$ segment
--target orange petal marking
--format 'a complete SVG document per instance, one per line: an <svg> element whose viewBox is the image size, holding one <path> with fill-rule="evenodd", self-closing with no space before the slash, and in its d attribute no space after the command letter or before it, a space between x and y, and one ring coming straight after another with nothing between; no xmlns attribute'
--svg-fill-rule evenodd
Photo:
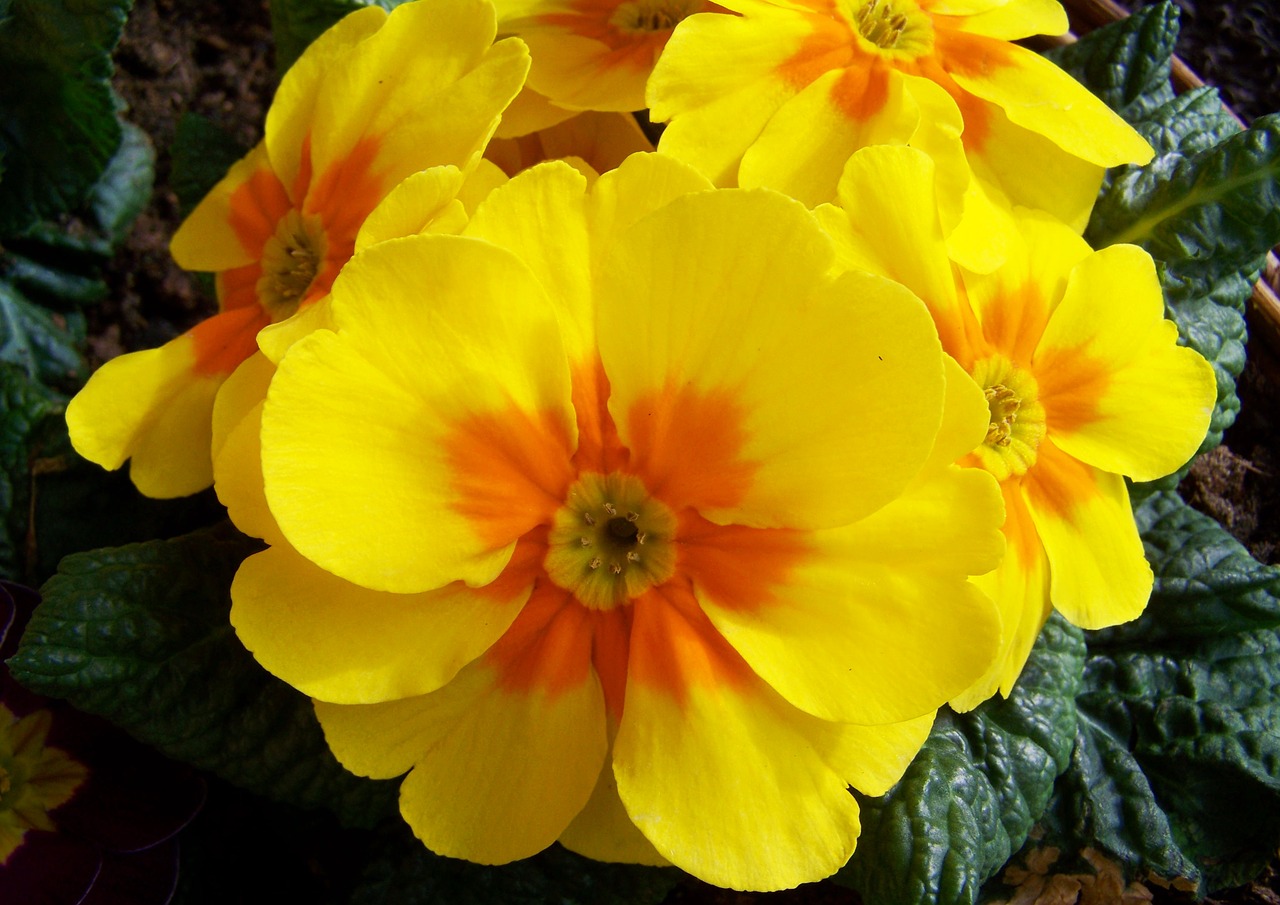
<svg viewBox="0 0 1280 905"><path fill-rule="evenodd" d="M982 311L982 331L991 349L1000 352L1016 365L1024 367L1030 362L1047 324L1050 312L1048 303L1038 286L1032 281L1017 287L1003 287L995 303ZM1035 374L1039 381L1039 369Z"/></svg>
<svg viewBox="0 0 1280 905"><path fill-rule="evenodd" d="M271 168L263 168L254 172L252 176L233 191L229 199L229 223L245 252L256 258L260 256L265 242L274 235L278 222L292 206L284 186Z"/></svg>
<svg viewBox="0 0 1280 905"><path fill-rule="evenodd" d="M195 361L193 368L195 373L203 375L228 375L257 351L256 336L259 331L270 323L270 317L259 307L239 307L221 312L196 325L190 332L194 342Z"/></svg>
<svg viewBox="0 0 1280 905"><path fill-rule="evenodd" d="M1081 503L1097 497L1099 493L1091 468L1057 448L1047 437L1037 451L1036 463L1023 478L1028 500L1041 512L1050 514L1069 522Z"/></svg>
<svg viewBox="0 0 1280 905"><path fill-rule="evenodd" d="M646 593L635 600L630 652L629 679L666 693L682 707L687 701L689 690L695 687L713 688L726 686L742 689L750 687L759 681L745 661L719 634L698 605L688 584L679 580L673 580Z"/></svg>
<svg viewBox="0 0 1280 905"><path fill-rule="evenodd" d="M821 13L806 17L813 29L796 52L776 68L779 77L798 91L810 84L826 73L835 70L869 68L873 61L859 47L849 24L834 15Z"/></svg>
<svg viewBox="0 0 1280 905"><path fill-rule="evenodd" d="M537 691L554 696L580 686L587 678L591 670L593 622L587 609L577 604L568 592L547 582L538 585L510 628L484 656L499 672L499 686L507 690L526 693Z"/></svg>
<svg viewBox="0 0 1280 905"><path fill-rule="evenodd" d="M1016 478L1012 478L1000 483L1005 506L1006 517L1002 528L1008 547L1008 555L1015 556L1018 562L1025 563L1032 562L1042 555L1042 545L1022 493L1022 481Z"/></svg>
<svg viewBox="0 0 1280 905"><path fill-rule="evenodd" d="M597 357L572 368L572 401L577 417L578 447L572 459L577 472L594 472L605 474L621 469L627 462L628 452L621 442L614 422L607 408L610 386L601 361Z"/></svg>
<svg viewBox="0 0 1280 905"><path fill-rule="evenodd" d="M832 89L832 102L850 119L861 122L868 120L883 109L888 99L888 69L875 60L868 65L846 68Z"/></svg>
<svg viewBox="0 0 1280 905"><path fill-rule="evenodd" d="M1099 420L1099 405L1112 380L1112 370L1105 361L1088 353L1086 345L1070 349L1053 348L1041 351L1034 363L1034 370L1039 390L1040 400L1045 408L1047 424L1050 430L1075 431Z"/></svg>
<svg viewBox="0 0 1280 905"><path fill-rule="evenodd" d="M496 546L506 545L535 525L547 523L562 504L577 474L571 465L573 449L568 431L559 413L529 413L514 406L508 410L471 415L454 425L443 443L445 454L454 472L456 495L455 510L471 520L480 538Z"/></svg>
<svg viewBox="0 0 1280 905"><path fill-rule="evenodd" d="M730 390L703 392L690 385L676 386L669 381L662 390L638 398L630 407L626 417L630 432L631 470L641 478L651 493L677 511L691 507L727 508L737 505L751 486L758 464L741 459L741 452L747 440L745 409Z"/></svg>
<svg viewBox="0 0 1280 905"><path fill-rule="evenodd" d="M589 610L594 625L592 660L602 685L607 712L615 723L620 719L624 707L633 617L632 607L624 606L606 610Z"/></svg>
<svg viewBox="0 0 1280 905"><path fill-rule="evenodd" d="M754 610L778 603L777 589L785 586L792 570L810 555L809 532L780 529L764 529L711 523L693 511L686 511L680 518L679 542L680 570L690 578L694 586L723 606L744 610Z"/></svg>

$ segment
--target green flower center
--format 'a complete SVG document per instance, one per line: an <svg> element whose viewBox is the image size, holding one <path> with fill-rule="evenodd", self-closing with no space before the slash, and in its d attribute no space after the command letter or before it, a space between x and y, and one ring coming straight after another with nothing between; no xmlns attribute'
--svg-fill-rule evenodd
<svg viewBox="0 0 1280 905"><path fill-rule="evenodd" d="M262 274L256 286L259 299L275 323L290 317L295 313L317 275L324 260L327 247L325 233L319 218L314 215L303 216L295 210L290 210L279 222L275 233L265 244L261 258Z"/></svg>
<svg viewBox="0 0 1280 905"><path fill-rule="evenodd" d="M544 567L552 582L573 593L582 605L595 609L608 609L622 604L672 576L675 564L674 538L677 525L675 517L665 505L650 497L642 482L634 476L616 473L606 475L591 473L582 475L570 489L566 501L554 516Z"/></svg>
<svg viewBox="0 0 1280 905"><path fill-rule="evenodd" d="M932 53L933 31L931 19L911 0L863 0L853 6L851 14L853 24L858 34L873 47L894 56L916 57Z"/></svg>
<svg viewBox="0 0 1280 905"><path fill-rule="evenodd" d="M975 452L984 467L1000 480L1024 474L1035 463L1038 449L1047 431L1045 409L1038 399L1038 385L1029 372L1014 365L1005 357L997 355L977 362L971 374L983 389L989 411L989 423L984 441Z"/></svg>

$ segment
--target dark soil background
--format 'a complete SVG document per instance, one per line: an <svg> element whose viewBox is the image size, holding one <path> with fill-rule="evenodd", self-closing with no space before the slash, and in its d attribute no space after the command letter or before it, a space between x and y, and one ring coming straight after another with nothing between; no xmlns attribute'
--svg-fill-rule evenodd
<svg viewBox="0 0 1280 905"><path fill-rule="evenodd" d="M206 282L177 268L168 256L167 245L182 216L171 181L173 162L170 150L184 114L205 116L247 149L259 140L265 114L276 83L267 0L227 3L198 3L191 0L137 0L116 58L116 87L128 105L126 116L150 135L157 149L156 192L108 277L112 297L90 313L90 355L93 365L129 350L156 346L214 312L216 305ZM1223 446L1197 463L1181 488L1186 499L1224 524L1262 562L1280 560L1280 410L1280 349L1256 338L1250 342L1248 366L1238 388L1244 405ZM282 851L278 840L257 840L248 826L244 794L224 788L187 833L209 857L226 859L227 902L318 901L351 870L340 865L343 846L323 835L295 840ZM1222 2L1177 0L1184 13L1180 55L1247 120L1280 109L1280 18L1265 0ZM667 905L857 905L857 895L829 882L775 894L750 894L719 890L689 879L668 896ZM1187 902L1187 896L1157 888L1130 887L1084 879L1046 889L1042 905L1109 905L1113 902ZM1222 905L1280 905L1280 874L1272 866L1256 883L1214 897ZM253 867L271 869L266 852L297 859L296 876L275 892L241 886ZM240 839L239 845L218 846L223 837Z"/></svg>

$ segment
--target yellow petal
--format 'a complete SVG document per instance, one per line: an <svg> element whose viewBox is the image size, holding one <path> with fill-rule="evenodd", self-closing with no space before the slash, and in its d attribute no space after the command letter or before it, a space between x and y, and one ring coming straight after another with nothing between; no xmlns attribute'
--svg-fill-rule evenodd
<svg viewBox="0 0 1280 905"><path fill-rule="evenodd" d="M1048 557L1053 605L1072 622L1088 630L1128 622L1142 613L1151 592L1153 576L1136 529L1124 479L1076 461L1047 440L1038 449L1036 465L1024 478L1024 494L1028 509Z"/></svg>
<svg viewBox="0 0 1280 905"><path fill-rule="evenodd" d="M466 213L455 199L464 181L464 174L454 166L431 168L411 175L390 191L365 220L356 238L355 249L357 253L378 242L430 231L456 235L466 224Z"/></svg>
<svg viewBox="0 0 1280 905"><path fill-rule="evenodd" d="M1069 24L1066 12L1059 0L1011 0L1003 3L984 3L975 5L988 7L965 13L947 12L964 17L954 21L954 26L963 31L1004 40L1017 40L1034 35L1060 35L1068 32ZM939 12L938 7L930 11ZM949 8L956 5L948 3Z"/></svg>
<svg viewBox="0 0 1280 905"><path fill-rule="evenodd" d="M1027 660L1041 629L1051 612L1048 561L1023 497L1020 482L1010 479L1001 485L1006 505L1006 518L1003 531L1007 539L1006 554L996 569L973 580L975 585L989 597L1000 612L1002 628L1001 646L985 675L968 689L949 702L953 709L966 713L998 692L1008 697Z"/></svg>
<svg viewBox="0 0 1280 905"><path fill-rule="evenodd" d="M306 694L332 703L365 704L431 693L448 683L462 667L484 652L505 632L528 597L532 585L527 581L501 581L481 590L455 584L424 594L398 595L364 589L321 570L284 544L250 557L242 565L233 584L231 620L239 638L265 668Z"/></svg>
<svg viewBox="0 0 1280 905"><path fill-rule="evenodd" d="M857 149L882 144L905 145L916 130L921 116L918 105L903 92L903 79L894 71L873 71L869 82L851 78L858 70L833 70L822 75L781 106L743 156L737 179L742 187L764 186L776 189L811 205L834 200L844 164Z"/></svg>
<svg viewBox="0 0 1280 905"><path fill-rule="evenodd" d="M240 531L251 536L258 537L273 545L285 542L278 526L267 505L263 486L260 435L262 411L268 387L276 369L264 355L256 354L237 369L220 389L214 406L213 427L214 484L219 500L227 507L229 516Z"/></svg>
<svg viewBox="0 0 1280 905"><path fill-rule="evenodd" d="M126 354L104 364L67 406L66 418L73 447L85 458L112 471L131 458L130 475L137 488L147 496L166 498L185 496L200 491L212 483L212 412L217 391L226 375L197 371L194 338L188 333L159 348Z"/></svg>
<svg viewBox="0 0 1280 905"><path fill-rule="evenodd" d="M776 193L710 192L683 196L637 224L619 243L601 278L599 328L601 356L613 391L609 406L636 471L654 494L679 506L693 506L712 521L757 526L826 527L849 523L893 498L924 462L939 424L944 383L936 333L924 307L904 288L869 274L847 273L829 283L822 277L832 261L832 247L803 206Z"/></svg>
<svg viewBox="0 0 1280 905"><path fill-rule="evenodd" d="M668 862L639 831L625 810L619 797L611 763L607 760L588 803L569 825L558 841L568 849L586 857L601 861L661 866L669 866Z"/></svg>
<svg viewBox="0 0 1280 905"><path fill-rule="evenodd" d="M1177 326L1164 318L1163 296L1153 260L1146 252L1134 246L1114 245L1087 257L1073 270L1063 299L1051 317L1032 361L1052 438L1061 450L1098 468L1144 481L1157 479L1177 469L1194 454L1206 432L1216 397L1216 383L1211 366L1194 350L1177 345Z"/></svg>
<svg viewBox="0 0 1280 905"><path fill-rule="evenodd" d="M498 162L507 173L513 175L543 160L575 158L583 161L598 173L617 168L630 154L653 151L653 147L632 115L619 113L584 111L567 120L532 134L504 141L496 139L490 142L485 152L487 158Z"/></svg>
<svg viewBox="0 0 1280 905"><path fill-rule="evenodd" d="M370 589L416 594L460 579L474 585L489 583L507 563L515 540L556 510L574 476L568 464L575 436L567 366L553 310L531 272L504 250L475 239L430 235L393 240L373 246L346 266L330 298L339 332L316 331L295 344L281 363L263 414L262 457L267 499L286 537L302 554L326 570Z"/></svg>
<svg viewBox="0 0 1280 905"><path fill-rule="evenodd" d="M626 705L614 747L614 769L620 797L636 825L666 859L700 879L719 886L752 890L784 889L829 876L842 866L853 851L859 831L858 807L846 788L846 778L827 762L828 725L793 708L754 675L696 614L653 595L636 601Z"/></svg>
<svg viewBox="0 0 1280 905"><path fill-rule="evenodd" d="M954 32L938 32L938 51L948 72L960 87L977 97L999 106L1013 123L1043 136L1069 153L1098 166L1109 167L1125 163L1147 164L1154 152L1138 133L1077 81L1048 60L1025 48L977 35ZM1033 161L1023 161L1023 169L1037 166Z"/></svg>
<svg viewBox="0 0 1280 905"><path fill-rule="evenodd" d="M353 772L386 777L416 766L401 787L401 813L420 840L436 853L488 864L504 863L532 855L551 844L588 802L607 753L603 697L598 679L589 668L590 634L585 631L580 608L567 607L543 627L545 632L559 633L564 644L541 645L538 641L513 653L530 684L512 681L512 661L497 665L490 656L463 669L449 685L430 695L382 704L345 706L316 703L316 711L335 756ZM571 658L575 665L568 676L560 656Z"/></svg>
<svg viewBox="0 0 1280 905"><path fill-rule="evenodd" d="M503 112L501 121L495 133L495 139L513 139L552 127L577 115L578 111L566 109L553 104L549 99L533 90L527 84Z"/></svg>
<svg viewBox="0 0 1280 905"><path fill-rule="evenodd" d="M275 232L277 220L288 210L289 202L284 187L271 169L264 142L231 167L226 176L216 184L182 223L170 242L170 251L178 265L188 270L216 272L248 265L258 260L263 244Z"/></svg>
<svg viewBox="0 0 1280 905"><path fill-rule="evenodd" d="M860 726L836 723L827 724L828 738L824 746L829 749L828 760L849 784L865 795L878 796L885 793L899 781L927 738L933 725L935 714L929 713L912 720L891 724L872 726Z"/></svg>

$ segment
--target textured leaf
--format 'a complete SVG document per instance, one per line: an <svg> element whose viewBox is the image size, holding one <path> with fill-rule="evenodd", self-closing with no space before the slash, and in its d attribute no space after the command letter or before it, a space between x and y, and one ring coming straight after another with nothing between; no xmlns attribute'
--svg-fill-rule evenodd
<svg viewBox="0 0 1280 905"><path fill-rule="evenodd" d="M1210 149L1242 131L1242 127L1225 106L1216 88L1205 86L1192 89L1150 110L1144 118L1134 123L1135 127L1152 145L1157 156L1170 153L1197 154Z"/></svg>
<svg viewBox="0 0 1280 905"><path fill-rule="evenodd" d="M149 138L140 128L128 123L122 123L122 139L115 153L101 177L89 193L88 204L98 227L112 247L123 244L135 220L149 202L154 182L155 151Z"/></svg>
<svg viewBox="0 0 1280 905"><path fill-rule="evenodd" d="M1142 8L1132 15L1113 24L1085 35L1076 43L1057 48L1045 54L1131 123L1142 121L1150 110L1174 98L1170 82L1171 59L1178 34L1178 9L1171 1Z"/></svg>
<svg viewBox="0 0 1280 905"><path fill-rule="evenodd" d="M120 145L121 133L110 83L112 69L111 54L120 36L131 0L11 0L0 26L0 139L5 165L4 179L0 184L0 236L18 233L38 220L78 207Z"/></svg>
<svg viewBox="0 0 1280 905"><path fill-rule="evenodd" d="M170 176L170 185L178 198L181 211L185 216L225 176L229 168L248 152L233 136L209 119L192 113L185 113L179 121L170 151L172 162Z"/></svg>
<svg viewBox="0 0 1280 905"><path fill-rule="evenodd" d="M29 378L53 385L74 384L80 382L84 365L77 347L84 334L83 317L55 315L30 302L14 286L0 279L0 362L15 365L23 370Z"/></svg>
<svg viewBox="0 0 1280 905"><path fill-rule="evenodd" d="M684 875L675 869L595 862L572 853L557 845L532 858L503 866L489 867L433 855L401 825L379 834L376 847L377 855L367 866L361 884L350 899L351 905L531 905L655 905L660 902Z"/></svg>
<svg viewBox="0 0 1280 905"><path fill-rule="evenodd" d="M62 400L39 384L29 381L23 371L10 365L0 364L0 517L4 529L0 534L0 577L21 583L27 579L24 568L31 498L31 476L30 461L33 449L49 420L58 417L62 410Z"/></svg>
<svg viewBox="0 0 1280 905"><path fill-rule="evenodd" d="M391 810L396 784L363 780L346 773L330 755L309 700L261 669L237 640L229 623L229 584L240 562L260 546L224 526L168 541L157 541L69 556L43 589L44 601L37 609L9 669L20 682L41 693L66 698L82 710L102 715L165 754L209 771L259 794L304 807L327 807L352 824L371 825Z"/></svg>
<svg viewBox="0 0 1280 905"><path fill-rule="evenodd" d="M1074 698L1079 688L1084 649L1080 631L1054 615L1039 638L1021 678L1007 700L993 699L967 715L942 711L926 744L897 786L879 800L861 797L863 831L853 858L835 879L859 891L867 905L947 905L976 902L980 888L1020 846L1048 803L1055 779L1068 766L1076 718Z"/></svg>
<svg viewBox="0 0 1280 905"><path fill-rule="evenodd" d="M1070 769L1060 780L1046 820L1050 841L1077 851L1089 845L1105 849L1134 877L1153 871L1166 877L1202 878L1209 890L1250 880L1280 845L1280 616L1280 570L1257 563L1215 521L1189 507L1174 492L1152 493L1134 512L1157 580L1147 612L1133 623L1089 635L1077 744Z"/></svg>

